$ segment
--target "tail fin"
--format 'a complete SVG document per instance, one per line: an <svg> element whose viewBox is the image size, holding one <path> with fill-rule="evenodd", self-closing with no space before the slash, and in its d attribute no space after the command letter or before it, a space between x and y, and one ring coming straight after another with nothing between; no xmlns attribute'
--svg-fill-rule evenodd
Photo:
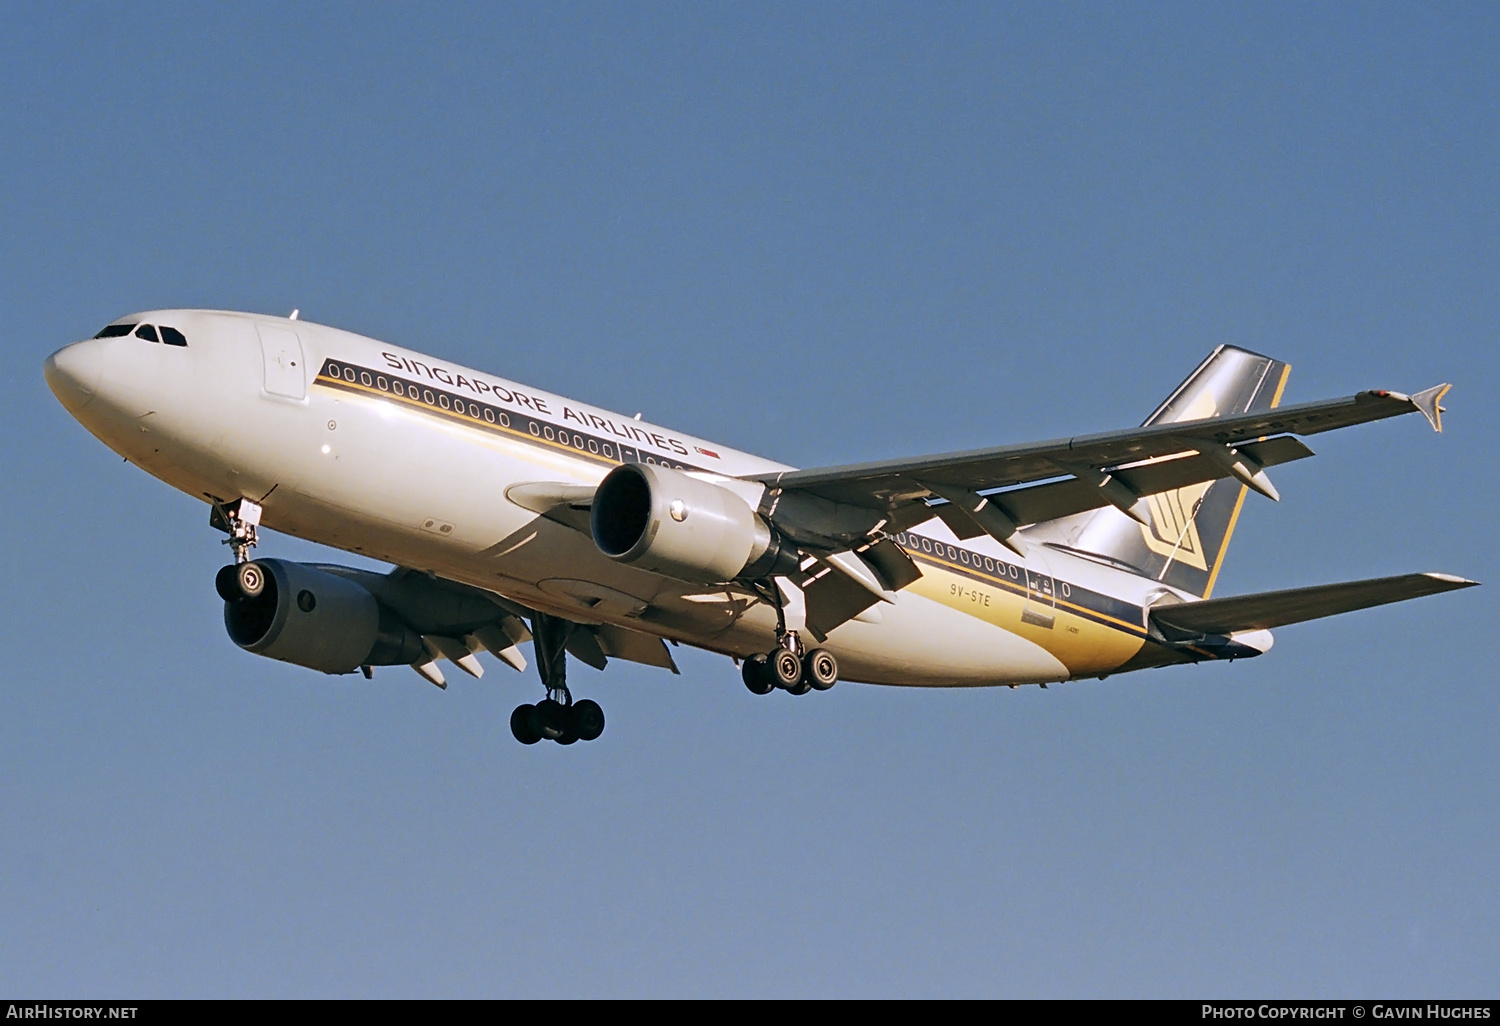
<svg viewBox="0 0 1500 1026"><path fill-rule="evenodd" d="M1062 538L1056 531L1047 531L1070 548L1099 555L1148 577L1206 598L1210 595L1247 491L1237 479L1226 478L1147 497L1149 521L1143 526L1112 507L1080 516ZM1231 346L1220 346L1145 420L1146 425L1192 421L1277 407L1291 368L1283 362Z"/></svg>

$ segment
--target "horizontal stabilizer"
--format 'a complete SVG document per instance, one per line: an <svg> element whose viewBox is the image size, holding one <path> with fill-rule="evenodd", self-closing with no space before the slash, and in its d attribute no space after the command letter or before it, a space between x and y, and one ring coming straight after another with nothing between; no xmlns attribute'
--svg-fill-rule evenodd
<svg viewBox="0 0 1500 1026"><path fill-rule="evenodd" d="M1473 586L1479 583L1442 573L1417 573L1406 575L1183 603L1154 609L1151 616L1158 624L1179 631L1197 634L1228 634L1240 631L1267 629L1376 606Z"/></svg>

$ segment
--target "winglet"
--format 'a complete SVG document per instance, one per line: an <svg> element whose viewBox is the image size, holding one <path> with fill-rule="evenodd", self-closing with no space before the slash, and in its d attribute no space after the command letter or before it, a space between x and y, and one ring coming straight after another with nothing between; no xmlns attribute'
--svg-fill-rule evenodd
<svg viewBox="0 0 1500 1026"><path fill-rule="evenodd" d="M1441 414L1446 411L1439 403L1453 385L1444 383L1417 393L1411 396L1411 401L1416 407L1427 419L1435 431L1441 433Z"/></svg>

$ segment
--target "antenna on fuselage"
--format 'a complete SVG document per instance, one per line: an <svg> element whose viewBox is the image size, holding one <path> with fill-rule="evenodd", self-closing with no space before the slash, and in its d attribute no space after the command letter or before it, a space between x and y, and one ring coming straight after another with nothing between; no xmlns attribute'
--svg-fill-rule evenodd
<svg viewBox="0 0 1500 1026"><path fill-rule="evenodd" d="M289 320L294 321L298 320L300 311L300 309L294 309L290 314L288 318Z"/></svg>

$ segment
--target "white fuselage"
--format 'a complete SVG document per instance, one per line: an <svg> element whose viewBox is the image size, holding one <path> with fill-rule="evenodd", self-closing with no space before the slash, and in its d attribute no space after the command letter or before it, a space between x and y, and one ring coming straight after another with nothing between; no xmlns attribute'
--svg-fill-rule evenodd
<svg viewBox="0 0 1500 1026"><path fill-rule="evenodd" d="M48 381L70 412L116 452L168 483L204 501L253 500L263 506L263 524L289 534L497 592L527 606L580 622L607 622L738 657L765 651L774 644L775 612L736 585L694 586L605 558L588 535L508 500L510 486L532 482L595 485L622 460L680 468L738 492L754 507L764 486L742 479L790 467L362 336L307 322L239 313L175 310L139 314L130 321L175 327L188 339L187 347L154 343L131 335L78 342L48 360ZM933 686L1031 683L1110 673L1132 660L1145 644L1145 607L1164 590L1157 583L1036 544L1022 560L985 536L961 543L937 519L896 538L923 569L922 580L832 632L827 640L847 680Z"/></svg>

